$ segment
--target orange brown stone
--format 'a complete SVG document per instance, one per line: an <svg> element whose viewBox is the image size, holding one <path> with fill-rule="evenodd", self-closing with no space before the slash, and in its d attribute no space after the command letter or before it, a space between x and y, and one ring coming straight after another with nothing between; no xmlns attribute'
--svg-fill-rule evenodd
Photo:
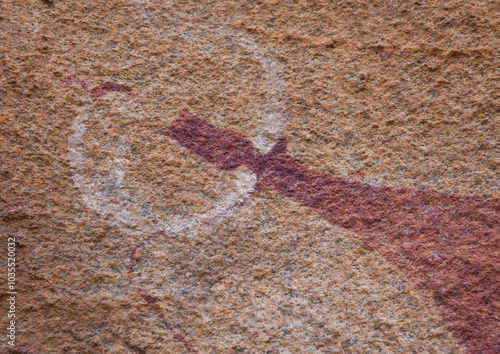
<svg viewBox="0 0 500 354"><path fill-rule="evenodd" d="M304 167L286 153L286 138L281 138L272 151L264 155L256 154L251 142L233 132L216 128L205 120L183 110L169 128L169 136L191 151L222 169L229 170L244 165L258 175L258 187L272 188L295 201L313 209L331 223L357 232L365 243L402 269L413 282L427 297L431 298L454 333L471 352L482 353L500 353L500 341L498 337L500 293L500 200L408 189L397 189L350 183Z"/></svg>

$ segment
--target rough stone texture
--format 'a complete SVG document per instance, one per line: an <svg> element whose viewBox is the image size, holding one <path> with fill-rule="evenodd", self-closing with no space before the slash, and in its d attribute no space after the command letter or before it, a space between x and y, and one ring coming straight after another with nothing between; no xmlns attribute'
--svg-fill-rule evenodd
<svg viewBox="0 0 500 354"><path fill-rule="evenodd" d="M240 199L226 216L185 231L182 222L193 215L207 215L242 188L237 182L250 171L222 171L168 137L168 128L183 107L257 144L287 136L289 156L311 170L356 183L473 196L491 200L500 196L499 95L499 2L490 1L367 1L133 1L117 0L69 1L7 0L0 3L0 227L3 251L8 237L17 237L18 324L17 353L180 353L192 349L201 352L444 352L477 351L478 347L456 334L435 300L401 268L364 243L359 230L343 228L269 187ZM272 109L281 109L287 121L283 130L268 123ZM130 260L134 248L134 283L147 295L152 307L130 282ZM498 255L498 240L485 234L484 243L491 242L491 263ZM489 311L499 317L498 298L491 297ZM149 235L168 226L174 231L144 241ZM497 321L488 330L493 338L500 333ZM490 223L499 215L489 213L479 222ZM1 303L6 304L6 287L1 288ZM8 320L2 309L1 325L4 329ZM1 351L11 350L2 336ZM479 352L495 352L493 345ZM280 71L271 76L273 65Z"/></svg>
<svg viewBox="0 0 500 354"><path fill-rule="evenodd" d="M500 242L500 199L455 195L433 192L370 186L366 184L353 183L305 168L287 154L286 138L281 138L269 153L262 155L256 153L252 143L228 130L221 130L199 117L191 115L187 110L183 110L169 128L169 135L189 150L222 169L229 171L244 165L257 175L256 192L265 187L272 188L302 205L313 209L333 224L357 232L368 245L401 268L424 293L433 300L454 332L471 350L479 352L500 351L497 333L498 322L496 305L500 299L500 256L498 249Z"/></svg>

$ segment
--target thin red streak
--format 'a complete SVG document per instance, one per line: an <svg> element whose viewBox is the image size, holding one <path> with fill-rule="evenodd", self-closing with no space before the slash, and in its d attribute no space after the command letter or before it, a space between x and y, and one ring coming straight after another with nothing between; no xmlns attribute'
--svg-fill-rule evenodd
<svg viewBox="0 0 500 354"><path fill-rule="evenodd" d="M135 260L135 256L138 250L144 247L149 240L162 236L166 236L165 231L157 231L140 242L134 247L131 253L129 263L128 274L130 283L141 297L145 300L148 307L152 309L153 312L159 316L165 326L173 336L176 339L185 347L188 352L198 353L181 334L174 330L172 326L161 312L149 295L140 286L135 283L134 266ZM226 215L230 213L247 202L250 197L247 196L230 207L225 211ZM216 224L212 218L201 222L200 226L213 226ZM186 227L182 232L186 233L194 231L194 229L190 227Z"/></svg>
<svg viewBox="0 0 500 354"><path fill-rule="evenodd" d="M87 83L83 80L78 77L68 77L60 81L64 84L72 83L76 83L81 86L82 89L87 90L89 87Z"/></svg>
<svg viewBox="0 0 500 354"><path fill-rule="evenodd" d="M271 152L263 156L255 154L252 142L230 131L219 129L184 109L168 129L168 134L186 148L222 169L231 170L243 164L257 174L260 185L275 189L284 195L316 211L330 222L358 233L363 241L401 268L424 294L435 302L449 326L471 353L500 353L500 329L500 200L407 189L379 188L368 185L354 184L308 169L289 156L286 151L286 141L283 137Z"/></svg>
<svg viewBox="0 0 500 354"><path fill-rule="evenodd" d="M111 82L105 82L105 83L98 85L94 87L90 90L89 95L95 100L99 99L106 94L110 92L122 92L128 94L131 98L135 97L132 89L128 86L115 83ZM82 89L88 90L89 86L86 82L78 77L74 76L75 77L68 77L60 81L64 84L76 83L76 84L80 85Z"/></svg>
<svg viewBox="0 0 500 354"><path fill-rule="evenodd" d="M90 93L89 93L92 98L97 99L101 98L104 95L109 92L123 92L127 94L131 97L134 97L134 94L132 90L129 86L118 84L111 82L107 82L102 84L101 84L91 89Z"/></svg>
<svg viewBox="0 0 500 354"><path fill-rule="evenodd" d="M175 331L171 325L151 298L140 286L135 283L135 276L134 272L135 256L138 250L144 247L146 242L152 239L156 238L160 236L165 236L165 233L162 231L158 231L136 245L132 251L130 257L128 274L130 283L134 287L137 292L143 299L151 310L159 317L167 329L175 339L179 341L186 349L189 353L198 353L187 341L179 332Z"/></svg>

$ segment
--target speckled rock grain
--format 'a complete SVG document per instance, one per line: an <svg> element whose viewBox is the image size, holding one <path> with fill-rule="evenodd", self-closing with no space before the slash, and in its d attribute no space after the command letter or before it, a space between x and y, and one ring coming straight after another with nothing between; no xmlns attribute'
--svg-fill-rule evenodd
<svg viewBox="0 0 500 354"><path fill-rule="evenodd" d="M0 2L0 227L3 250L8 236L17 238L18 323L17 353L180 353L186 351L130 285L128 273L130 254L135 245L169 216L188 216L210 211L233 186L234 172L220 170L184 149L165 132L182 107L187 108L217 125L252 139L260 135L268 106L264 92L270 81L258 59L230 36L206 31L197 24L224 26L250 37L283 67L279 77L288 85L282 99L287 121L283 133L266 133L271 142L287 135L289 154L311 169L359 183L497 198L500 194L499 46L499 4L493 1L363 2L339 1L152 1L145 3L118 0L68 1L9 0ZM465 350L434 306L399 269L361 241L358 234L330 224L319 215L272 190L265 189L248 200L226 220L194 234L169 235L150 241L136 258L139 283L178 332L199 352L354 352L426 352L455 353ZM139 220L128 222L89 206L74 178L75 172L97 184L102 195ZM75 118L86 113L84 140L78 147L85 161L76 167L70 152ZM109 92L96 99L89 89L108 82L123 85L133 92ZM115 156L123 159L126 172L120 185L111 183ZM89 88L74 81L62 82L67 77L79 77ZM2 336L1 351L11 350ZM1 303L6 304L7 295L2 287ZM3 329L7 320L3 311L0 323Z"/></svg>

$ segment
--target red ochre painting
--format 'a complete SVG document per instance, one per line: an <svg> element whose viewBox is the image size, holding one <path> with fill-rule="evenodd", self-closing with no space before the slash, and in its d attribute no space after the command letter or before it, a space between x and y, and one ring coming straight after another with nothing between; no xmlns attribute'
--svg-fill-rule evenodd
<svg viewBox="0 0 500 354"><path fill-rule="evenodd" d="M300 159L300 153L320 145L318 155L338 159L332 151L348 154L353 151L329 148L335 134L321 135L337 117L346 126L353 112L359 113L352 126L337 130L348 146L365 127L408 127L423 110L420 124L431 129L443 123L433 116L446 116L446 123L459 125L464 132L484 129L470 139L489 156L497 151L489 137L497 132L498 106L491 86L498 78L487 64L498 59L487 35L498 22L476 2L462 13L458 3L399 2L394 8L374 2L268 1L189 1L143 0L80 2L26 0L0 3L1 38L6 42L0 60L8 75L2 78L6 118L0 117L0 146L7 157L0 169L0 223L19 251L19 289L16 346L0 343L11 353L33 353L56 347L53 352L163 352L164 348L191 353L214 351L255 352L254 344L273 352L293 348L297 338L327 338L310 352L347 352L358 348L354 342L367 333L375 338L362 348L378 351L372 344L398 352L407 345L445 352L451 348L470 353L500 353L500 201L496 192L471 188L448 188L455 180L404 189L363 182L363 169L354 162L338 174ZM310 261L328 265L315 271L312 282L299 282L306 272L271 272L268 259L282 257L269 246L266 261L258 264L260 274L272 274L267 283L248 269L254 259L253 240L231 250L245 261L236 260L225 289L210 278L232 266L227 262L200 275L188 272L222 255L203 254L205 245L224 247L228 233L233 245L245 242L230 227L218 236L220 222L230 224L233 211L250 205L235 228L249 221L252 227L262 219L247 217L251 213L273 217L273 225L287 223L291 215L313 215L314 220L341 229L339 239L357 240L371 257L356 284L349 269L327 284L339 293L285 304L317 313L310 323L284 308L280 291L299 278L296 293L308 291L334 274L332 262L356 263L356 251L343 258L347 248L340 244L341 258L329 250ZM331 314L357 306L361 296L344 301L353 287L369 279L370 292L358 307L377 308L378 292L388 290L380 310L388 311L381 323L392 315L421 314L413 329L412 318L389 332L379 331L377 321L365 320L363 310L330 326ZM294 226L304 222L298 217L280 241L292 250L285 266L308 268L308 250L298 250L306 232ZM270 288L261 298L252 293L240 303L238 289L248 281L255 289ZM398 141L386 139L375 154L386 158ZM497 178L498 157L483 161L493 173L477 175ZM232 181L241 172L255 182L252 188ZM257 199L277 203L263 212L250 204ZM271 232L264 226L248 239L269 240ZM396 273L391 290L381 279L390 274L375 258ZM460 93L446 94L455 83L464 83ZM260 336L268 319L277 329ZM340 177L351 167L356 171L351 181ZM293 330L296 323L308 325L299 336ZM441 145L433 140L429 145L437 156ZM212 305L229 298L235 302L222 304L223 311ZM294 133L294 156L286 142ZM224 205L227 189L237 196ZM398 65L398 77L393 79L391 65ZM232 323L225 317L238 317L238 311L247 312ZM185 294L187 307L175 306ZM426 91L413 102L407 96ZM384 120L400 104L406 107ZM408 304L421 294L426 301ZM194 237L200 229L200 239L213 237L205 243ZM465 190L462 194L433 190ZM301 211L288 214L290 204ZM195 181L187 187L181 183L190 178ZM469 171L475 168L467 154ZM256 321L247 323L254 310ZM275 301L277 310L265 307ZM392 138L404 130L393 129ZM447 28L456 28L453 39Z"/></svg>
<svg viewBox="0 0 500 354"><path fill-rule="evenodd" d="M203 119L183 109L169 128L168 135L190 151L224 170L245 166L258 176L258 188L272 188L297 202L314 210L333 224L355 231L368 246L372 247L403 270L416 286L428 297L432 299L455 334L471 351L479 353L500 352L500 343L498 335L499 318L496 310L500 299L500 200L407 189L396 189L349 183L303 166L287 154L286 138L281 138L272 151L262 156L257 154L250 141L230 131L218 129Z"/></svg>
<svg viewBox="0 0 500 354"><path fill-rule="evenodd" d="M167 134L190 152L201 157L222 170L233 170L243 165L257 175L256 194L263 188L271 188L301 204L312 209L331 223L356 232L363 241L401 269L424 295L432 300L453 332L470 351L476 353L500 352L500 343L497 330L499 325L497 307L500 301L500 199L458 195L410 189L398 189L348 182L305 167L287 154L287 143L285 137L280 138L272 150L264 155L258 154L251 141L229 130L218 128L184 108L168 128ZM188 352L197 352L179 331L175 330L150 296L135 282L134 268L135 254L147 241L165 235L165 231L158 231L136 245L131 254L129 264L129 277L131 283L150 308L158 315L171 335L179 341ZM123 92L134 98L132 89L123 85L108 82L90 89L90 96L97 99L109 92ZM88 85L76 76L63 80L63 83L75 82L87 90ZM191 231L188 226L183 232Z"/></svg>

